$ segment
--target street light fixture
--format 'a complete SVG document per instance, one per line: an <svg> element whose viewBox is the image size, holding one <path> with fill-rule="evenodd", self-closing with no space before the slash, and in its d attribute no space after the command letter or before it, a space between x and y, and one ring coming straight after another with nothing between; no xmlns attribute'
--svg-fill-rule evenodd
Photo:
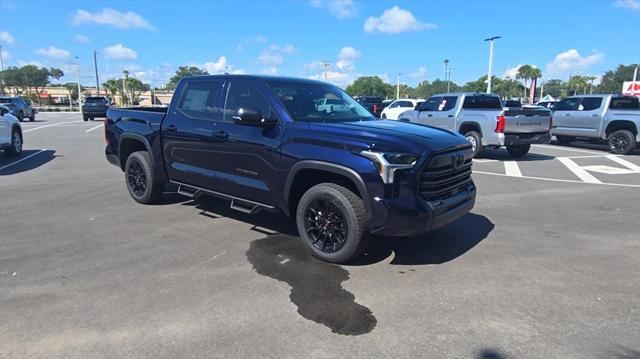
<svg viewBox="0 0 640 359"><path fill-rule="evenodd" d="M401 73L398 73L397 76L397 84L396 99L399 99L400 91L399 87L400 83L400 79Z"/></svg>
<svg viewBox="0 0 640 359"><path fill-rule="evenodd" d="M448 69L448 65L449 61L448 59L444 59L445 71L445 75L444 73L445 80L447 83L447 93L449 92L450 88L450 84L448 78L448 73L449 75Z"/></svg>
<svg viewBox="0 0 640 359"><path fill-rule="evenodd" d="M501 38L501 36L494 36L484 40L484 41L488 41L490 44L489 64L488 69L487 93L491 93L492 81L492 75L493 57L494 45L494 41Z"/></svg>

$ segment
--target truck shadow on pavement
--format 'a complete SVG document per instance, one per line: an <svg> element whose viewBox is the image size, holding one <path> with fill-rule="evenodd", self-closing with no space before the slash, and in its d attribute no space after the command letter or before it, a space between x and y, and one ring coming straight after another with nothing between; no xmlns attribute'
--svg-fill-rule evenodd
<svg viewBox="0 0 640 359"><path fill-rule="evenodd" d="M511 156L506 150L502 149L485 149L478 159L486 159L502 161L515 161L519 162L534 161L539 161L552 160L557 157L552 156L534 153L529 153L523 157L517 158Z"/></svg>
<svg viewBox="0 0 640 359"><path fill-rule="evenodd" d="M9 157L5 154L0 154L0 168L5 168L0 170L0 176L5 176L29 171L37 168L53 160L61 155L55 155L56 150L45 150L41 152L38 150L24 150L19 157ZM21 159L34 155L32 157L21 162Z"/></svg>
<svg viewBox="0 0 640 359"><path fill-rule="evenodd" d="M494 226L485 216L469 214L458 221L429 235L417 238L395 238L377 237L371 239L368 251L356 261L346 266L325 263L313 257L300 241L297 231L292 221L283 215L267 212L260 212L253 216L249 216L230 210L227 202L201 196L198 200L182 203L196 207L201 214L211 218L226 217L253 224L252 230L267 236L252 241L246 253L247 259L257 273L288 284L291 288L289 299L298 307L297 312L304 318L326 326L334 333L342 335L362 335L370 332L377 326L377 320L370 309L358 303L354 295L343 288L342 283L350 278L349 265L370 265L381 261L394 254L391 264L405 265L438 264L450 261L467 252L487 236Z"/></svg>

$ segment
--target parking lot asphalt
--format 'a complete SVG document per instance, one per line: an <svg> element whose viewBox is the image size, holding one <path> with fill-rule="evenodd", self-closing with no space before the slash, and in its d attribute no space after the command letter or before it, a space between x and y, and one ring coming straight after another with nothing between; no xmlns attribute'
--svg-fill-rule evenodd
<svg viewBox="0 0 640 359"><path fill-rule="evenodd" d="M122 171L106 162L101 122L83 122L79 114L41 113L36 123L23 123L25 150L19 159L0 155L0 358L122 358L235 357L322 358L333 357L578 358L640 358L640 155L611 156L603 146L587 144L534 146L527 157L513 162L502 150L489 151L474 163L474 179L479 190L475 209L463 219L424 237L409 239L374 238L367 254L351 265L329 265L308 256L287 217L266 212L251 216L229 210L226 201L203 198L193 201L168 192L162 205L145 206L134 203L126 191Z"/></svg>

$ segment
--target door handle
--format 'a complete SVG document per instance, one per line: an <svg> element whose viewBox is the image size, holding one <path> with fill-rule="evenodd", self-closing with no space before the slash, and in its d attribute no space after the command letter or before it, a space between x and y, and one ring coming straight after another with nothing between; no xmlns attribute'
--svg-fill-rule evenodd
<svg viewBox="0 0 640 359"><path fill-rule="evenodd" d="M568 113L566 114L564 115L566 116L570 116L572 115Z"/></svg>
<svg viewBox="0 0 640 359"><path fill-rule="evenodd" d="M592 114L592 117L599 117L599 115L597 114Z"/></svg>
<svg viewBox="0 0 640 359"><path fill-rule="evenodd" d="M214 140L228 140L229 136L229 134L223 131L216 131L218 132L214 132L212 136Z"/></svg>
<svg viewBox="0 0 640 359"><path fill-rule="evenodd" d="M166 125L165 130L171 132L175 132L177 131L177 127L173 124L171 124L167 126Z"/></svg>
<svg viewBox="0 0 640 359"><path fill-rule="evenodd" d="M427 117L432 117L432 114L428 114Z"/></svg>
<svg viewBox="0 0 640 359"><path fill-rule="evenodd" d="M453 116L454 115L449 115L446 117L452 118Z"/></svg>

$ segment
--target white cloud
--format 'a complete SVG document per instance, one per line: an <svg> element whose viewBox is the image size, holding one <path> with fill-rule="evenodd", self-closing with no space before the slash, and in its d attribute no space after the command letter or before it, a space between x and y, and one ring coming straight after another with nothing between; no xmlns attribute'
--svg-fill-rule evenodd
<svg viewBox="0 0 640 359"><path fill-rule="evenodd" d="M11 54L7 51L3 50L1 50L1 56L3 60L4 61L11 60L12 58Z"/></svg>
<svg viewBox="0 0 640 359"><path fill-rule="evenodd" d="M201 66L206 69L206 71L211 74L220 73L221 73L228 69L228 65L226 56L222 56L215 62L207 62Z"/></svg>
<svg viewBox="0 0 640 359"><path fill-rule="evenodd" d="M345 84L350 77L350 75L346 73L338 71L332 71L330 70L326 72L327 77L325 80L325 75L323 71L323 73L309 76L310 79L328 81L328 82L332 82L340 84Z"/></svg>
<svg viewBox="0 0 640 359"><path fill-rule="evenodd" d="M76 34L74 37L74 41L77 43L85 44L90 42L90 38L88 36L80 34Z"/></svg>
<svg viewBox="0 0 640 359"><path fill-rule="evenodd" d="M137 52L132 49L126 47L121 44L117 44L104 49L104 53L107 59L124 60L135 60L139 58Z"/></svg>
<svg viewBox="0 0 640 359"><path fill-rule="evenodd" d="M310 3L312 7L320 9L327 8L332 15L340 19L351 18L357 16L357 10L355 4L352 0L311 0Z"/></svg>
<svg viewBox="0 0 640 359"><path fill-rule="evenodd" d="M275 75L279 72L278 71L277 67L273 66L269 66L271 67L267 67L263 69L262 69L261 73L264 74L271 75Z"/></svg>
<svg viewBox="0 0 640 359"><path fill-rule="evenodd" d="M76 26L87 23L91 23L101 25L106 25L122 29L127 29L138 28L150 30L156 30L145 18L134 12L122 12L109 8L105 8L100 12L92 13L80 9L76 11L71 20L71 24Z"/></svg>
<svg viewBox="0 0 640 359"><path fill-rule="evenodd" d="M503 78L508 79L515 80L519 69L522 65L523 64L518 64L517 66L508 68L505 71L502 76Z"/></svg>
<svg viewBox="0 0 640 359"><path fill-rule="evenodd" d="M636 11L640 10L640 0L616 0L614 4L615 7L631 9L632 10L636 10Z"/></svg>
<svg viewBox="0 0 640 359"><path fill-rule="evenodd" d="M7 44L13 44L15 43L15 39L13 37L9 32L5 31L0 31L0 43Z"/></svg>
<svg viewBox="0 0 640 359"><path fill-rule="evenodd" d="M33 65L39 67L43 67L43 64L40 62L34 60L30 61L28 61L18 60L18 67L20 67L28 65Z"/></svg>
<svg viewBox="0 0 640 359"><path fill-rule="evenodd" d="M341 70L353 70L355 66L354 65L354 61L360 57L361 55L357 50L352 47L346 46L341 49L338 55L338 60L336 66Z"/></svg>
<svg viewBox="0 0 640 359"><path fill-rule="evenodd" d="M546 64L545 68L544 77L548 79L549 78L567 74L574 71L585 70L592 66L601 62L604 58L604 54L597 51L590 55L582 57L576 49L570 49L557 55L550 63Z"/></svg>
<svg viewBox="0 0 640 359"><path fill-rule="evenodd" d="M259 55L257 59L261 64L270 66L281 65L284 61L284 55L290 55L296 52L294 45L278 46L280 45L271 45L270 47L263 50Z"/></svg>
<svg viewBox="0 0 640 359"><path fill-rule="evenodd" d="M427 69L425 66L421 66L415 71L410 73L409 76L412 78L420 79L424 79L426 77L427 73Z"/></svg>
<svg viewBox="0 0 640 359"><path fill-rule="evenodd" d="M365 21L364 28L365 32L377 32L390 34L394 34L411 31L416 31L432 29L436 29L438 25L430 23L424 23L417 20L412 13L397 6L389 9L386 9L380 17L370 17Z"/></svg>
<svg viewBox="0 0 640 359"><path fill-rule="evenodd" d="M41 55L55 59L59 59L64 60L69 59L70 55L68 51L51 46L47 47L49 48L42 48L37 50L36 52Z"/></svg>

